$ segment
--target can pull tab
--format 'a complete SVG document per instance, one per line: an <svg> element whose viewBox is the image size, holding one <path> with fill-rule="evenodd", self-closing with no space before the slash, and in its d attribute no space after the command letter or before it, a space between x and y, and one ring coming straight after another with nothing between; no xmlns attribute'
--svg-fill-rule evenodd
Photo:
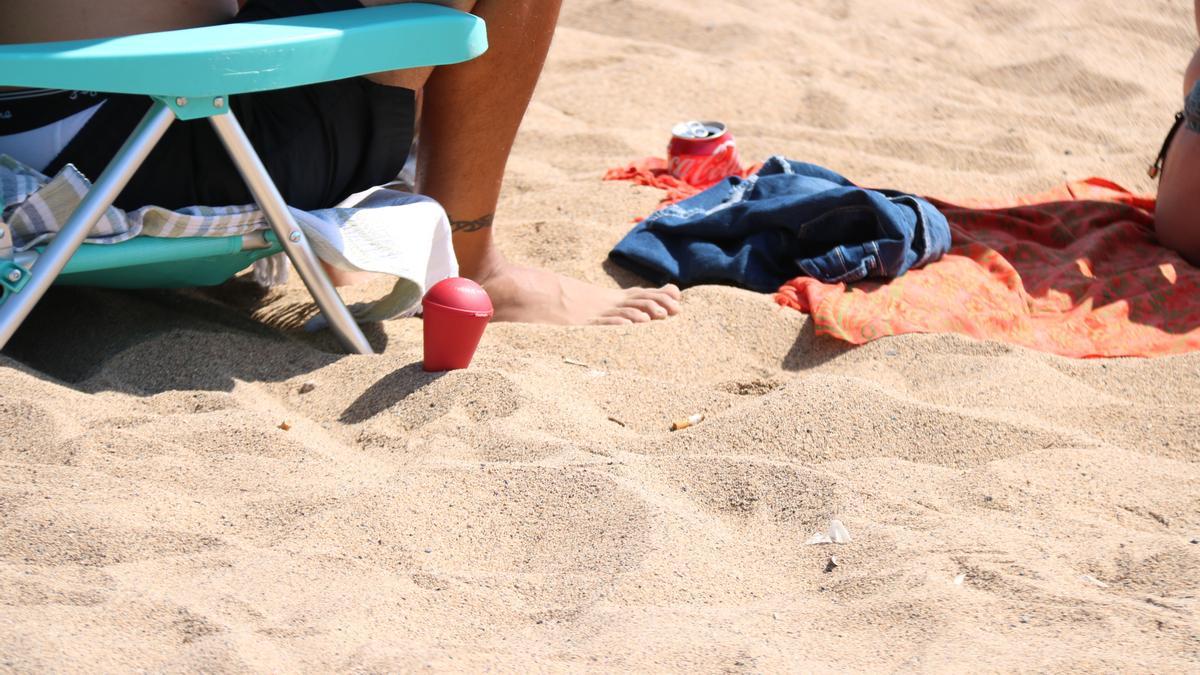
<svg viewBox="0 0 1200 675"><path fill-rule="evenodd" d="M695 121L687 123L687 133L690 138L705 138L710 137L711 133L707 126L701 122Z"/></svg>

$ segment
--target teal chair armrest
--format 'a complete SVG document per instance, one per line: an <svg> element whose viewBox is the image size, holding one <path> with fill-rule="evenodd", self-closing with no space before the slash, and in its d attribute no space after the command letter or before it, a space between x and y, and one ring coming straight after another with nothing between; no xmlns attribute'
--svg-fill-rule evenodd
<svg viewBox="0 0 1200 675"><path fill-rule="evenodd" d="M383 6L244 23L90 40L0 46L0 85L83 90L167 97L205 98L291 87L397 69L448 64L469 60L487 50L485 23L476 16L435 5L417 3Z"/></svg>

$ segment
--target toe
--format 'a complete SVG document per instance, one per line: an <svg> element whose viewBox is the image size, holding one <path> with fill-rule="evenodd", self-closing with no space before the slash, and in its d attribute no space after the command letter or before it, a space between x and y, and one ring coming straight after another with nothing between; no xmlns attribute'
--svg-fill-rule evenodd
<svg viewBox="0 0 1200 675"><path fill-rule="evenodd" d="M678 289L675 289L676 295L673 295L664 288L662 289L641 289L631 296L639 300L650 300L664 310L669 317L678 314L681 310L681 305L678 298Z"/></svg>
<svg viewBox="0 0 1200 675"><path fill-rule="evenodd" d="M664 319L669 315L667 308L662 305L657 299L651 298L631 298L625 303L629 307L636 308L655 320Z"/></svg>
<svg viewBox="0 0 1200 675"><path fill-rule="evenodd" d="M620 317L626 319L631 323L644 323L652 320L652 316L644 311L634 306L628 305L616 308L606 316L615 317Z"/></svg>
<svg viewBox="0 0 1200 675"><path fill-rule="evenodd" d="M596 319L591 322L594 325L629 325L633 323L631 320L622 316L603 316Z"/></svg>
<svg viewBox="0 0 1200 675"><path fill-rule="evenodd" d="M668 315L673 316L678 314L682 311L682 307L679 298L667 295L659 298L658 299L659 304L665 309Z"/></svg>

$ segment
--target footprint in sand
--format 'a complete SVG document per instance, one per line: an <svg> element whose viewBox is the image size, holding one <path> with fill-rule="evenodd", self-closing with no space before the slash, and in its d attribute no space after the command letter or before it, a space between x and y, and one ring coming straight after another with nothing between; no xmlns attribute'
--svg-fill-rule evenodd
<svg viewBox="0 0 1200 675"><path fill-rule="evenodd" d="M619 55L610 55L573 59L565 59L559 62L556 69L561 72L578 73L587 73L613 65L623 63L628 59Z"/></svg>
<svg viewBox="0 0 1200 675"><path fill-rule="evenodd" d="M61 458L57 459L46 454L57 446L60 434L59 426L53 415L42 406L27 400L0 396L0 459L7 461L38 463L62 463Z"/></svg>
<svg viewBox="0 0 1200 675"><path fill-rule="evenodd" d="M1048 96L1065 95L1081 106L1109 103L1134 97L1143 91L1142 87L1135 83L1110 77L1093 71L1071 55L1058 55L1053 57L988 69L975 74L974 79L985 86L1031 96Z"/></svg>
<svg viewBox="0 0 1200 675"><path fill-rule="evenodd" d="M473 422L477 423L496 418L509 417L521 407L523 400L518 388L510 379L499 373L484 371L452 371L415 391L403 399L391 409L404 427L411 430L420 428L440 418L454 410L459 410Z"/></svg>
<svg viewBox="0 0 1200 675"><path fill-rule="evenodd" d="M148 400L156 410L164 414L194 414L215 412L239 407L238 401L230 394L223 392L197 391L167 391L152 397Z"/></svg>
<svg viewBox="0 0 1200 675"><path fill-rule="evenodd" d="M184 607L176 607L168 616L171 628L178 637L182 644L190 644L208 636L223 632L223 628L202 616L194 613Z"/></svg>
<svg viewBox="0 0 1200 675"><path fill-rule="evenodd" d="M564 10L560 25L611 36L626 40L631 39L673 46L682 49L710 54L736 50L761 38L760 31L740 23L720 23L708 15L673 11L661 8L659 2L606 2L575 9L569 4Z"/></svg>
<svg viewBox="0 0 1200 675"><path fill-rule="evenodd" d="M1064 433L1035 424L999 419L990 414L948 409L889 392L884 387L853 378L812 377L792 382L738 417L706 423L703 436L706 447L744 447L751 443L759 456L806 461L820 461L881 456L946 466L974 466L1034 449L1096 443L1075 433ZM674 434L659 448L659 452L686 452L697 442L693 434ZM846 410L887 410L886 414L856 418L845 414Z"/></svg>
<svg viewBox="0 0 1200 675"><path fill-rule="evenodd" d="M75 509L48 511L29 507L21 512L21 517L8 522L0 530L0 560L18 564L49 565L72 564L87 567L96 567L198 553L222 546L221 540L215 537L158 528L137 528L111 525L98 517L80 514Z"/></svg>
<svg viewBox="0 0 1200 675"><path fill-rule="evenodd" d="M769 462L706 457L700 460L676 457L668 461L655 462L663 473L666 485L679 486L681 495L698 502L705 510L718 515L742 518L760 515L768 520L794 527L794 535L799 538L809 535L808 526L827 521L831 514L840 513L854 498L849 490L825 473Z"/></svg>
<svg viewBox="0 0 1200 675"><path fill-rule="evenodd" d="M769 393L781 387L782 383L778 381L763 379L754 379L742 381L732 381L723 383L717 386L718 390L741 396L761 396Z"/></svg>
<svg viewBox="0 0 1200 675"><path fill-rule="evenodd" d="M1150 595L1157 596L1162 605L1189 604L1196 591L1195 570L1197 562L1197 554L1179 546L1145 546L1140 550L1120 549L1107 551L1114 557L1110 560L1090 565L1083 572L1107 584L1112 591L1140 599ZM1177 599L1173 604L1171 598Z"/></svg>
<svg viewBox="0 0 1200 675"><path fill-rule="evenodd" d="M30 606L45 607L55 606L64 607L92 607L102 604L108 596L95 588L83 589L58 586L27 579L8 580L7 593L11 593L4 603L12 607Z"/></svg>
<svg viewBox="0 0 1200 675"><path fill-rule="evenodd" d="M796 123L807 125L822 129L835 130L846 129L852 116L851 107L843 96L827 90L818 88L812 88L807 91L801 100L801 110L795 119Z"/></svg>
<svg viewBox="0 0 1200 675"><path fill-rule="evenodd" d="M828 0L825 4L822 10L823 14L837 21L844 21L850 18L852 9L850 0Z"/></svg>
<svg viewBox="0 0 1200 675"><path fill-rule="evenodd" d="M1172 11L1156 16L1148 16L1140 12L1113 18L1103 21L1106 25L1153 40L1180 51L1189 50L1194 47L1195 34L1190 29L1190 16L1183 3L1171 4Z"/></svg>
<svg viewBox="0 0 1200 675"><path fill-rule="evenodd" d="M1005 33L1024 27L1034 19L1037 13L1037 6L1031 3L1014 2L1013 0L984 0L973 3L970 13L971 18L977 22L985 33Z"/></svg>

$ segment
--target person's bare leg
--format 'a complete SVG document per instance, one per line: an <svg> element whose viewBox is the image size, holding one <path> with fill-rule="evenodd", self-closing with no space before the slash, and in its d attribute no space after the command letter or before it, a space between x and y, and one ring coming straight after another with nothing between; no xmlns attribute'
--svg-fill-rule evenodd
<svg viewBox="0 0 1200 675"><path fill-rule="evenodd" d="M451 218L454 230L454 246L463 275L480 282L491 296L499 320L552 323L629 323L664 318L679 311L679 290L672 285L657 289L606 289L545 270L514 265L501 256L494 243L492 226L507 158L545 60L557 20L561 0L477 0L473 12L487 22L490 48L483 56L466 63L436 68L425 83L418 162L418 190L440 202Z"/></svg>
<svg viewBox="0 0 1200 675"><path fill-rule="evenodd" d="M1190 130L1185 124L1177 133L1168 150L1159 187L1155 219L1156 234L1163 245L1176 251L1193 265L1200 266L1200 133ZM1189 66L1185 80L1185 93L1190 93L1200 77L1200 51L1198 49Z"/></svg>

